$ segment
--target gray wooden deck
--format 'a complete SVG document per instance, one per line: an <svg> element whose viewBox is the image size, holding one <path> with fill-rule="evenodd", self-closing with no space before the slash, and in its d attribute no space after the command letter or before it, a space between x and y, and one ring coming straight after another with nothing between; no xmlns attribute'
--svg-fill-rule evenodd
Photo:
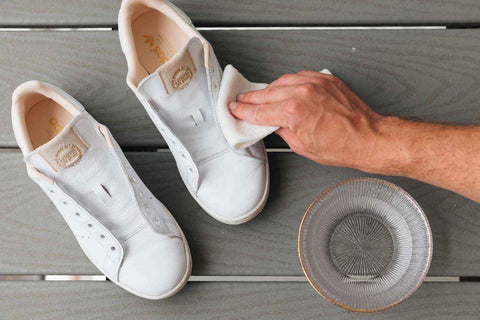
<svg viewBox="0 0 480 320"><path fill-rule="evenodd" d="M240 226L227 226L209 218L189 195L178 174L172 156L138 101L124 83L126 66L115 31L98 31L89 27L115 28L119 0L35 0L0 1L0 54L0 275L21 274L100 274L81 251L63 220L48 199L28 178L10 124L11 92L22 81L34 79L48 81L63 88L81 101L92 115L108 126L127 153L127 157L149 188L172 212L184 230L192 250L194 276L267 276L263 282L203 281L190 283L177 295L164 301L146 301L131 295L108 282L56 282L0 281L0 319L153 319L333 319L478 319L480 312L480 282L425 283L409 300L392 310L372 315L360 315L347 312L326 302L305 282L269 281L268 276L302 276L296 250L298 226L307 206L323 188L348 178L368 175L354 170L322 166L287 151L284 143L274 136L267 138L271 171L272 190L265 210L251 222ZM267 82L284 73L327 67L342 79L378 112L438 122L480 124L480 29L472 28L449 30L281 30L210 30L201 32L211 41L222 64L232 63L251 80ZM475 0L340 1L336 0L196 1L175 1L199 25L206 27L236 26L367 25L467 24L480 22L480 4ZM480 205L447 191L405 178L381 177L400 185L415 197L428 215L434 238L434 254L429 276L480 276ZM15 31L11 28L30 27L87 27L87 31Z"/></svg>
<svg viewBox="0 0 480 320"><path fill-rule="evenodd" d="M442 1L434 0L366 0L362 1L340 0L298 0L294 1L282 0L226 0L222 1L212 0L178 0L173 2L188 14L197 25L225 25L240 24L245 25L274 24L290 25L319 24L338 24L379 23L383 24L400 23L454 23L477 22L480 15L480 9L476 0L446 0ZM19 23L33 25L45 25L70 24L95 25L116 24L117 12L120 6L121 0L81 0L77 1L57 0L13 0L1 2L0 7L0 25L18 25Z"/></svg>

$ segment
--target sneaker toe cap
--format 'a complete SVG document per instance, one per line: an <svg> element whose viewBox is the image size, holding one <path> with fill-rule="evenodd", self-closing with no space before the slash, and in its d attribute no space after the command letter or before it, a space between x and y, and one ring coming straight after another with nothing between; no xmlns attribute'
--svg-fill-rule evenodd
<svg viewBox="0 0 480 320"><path fill-rule="evenodd" d="M132 248L127 252L119 274L119 283L134 293L145 298L154 299L166 298L180 289L182 285L186 280L186 274L189 268L188 261L188 257L182 239L176 237L170 238L163 235L163 239L152 239L153 241L141 248L136 249Z"/></svg>
<svg viewBox="0 0 480 320"><path fill-rule="evenodd" d="M266 197L267 181L267 167L266 162L254 158L236 155L230 155L227 160L223 157L209 163L209 168L204 171L203 178L197 194L197 196L202 204L212 216L225 223L232 224L237 224L245 222L256 215L264 203Z"/></svg>

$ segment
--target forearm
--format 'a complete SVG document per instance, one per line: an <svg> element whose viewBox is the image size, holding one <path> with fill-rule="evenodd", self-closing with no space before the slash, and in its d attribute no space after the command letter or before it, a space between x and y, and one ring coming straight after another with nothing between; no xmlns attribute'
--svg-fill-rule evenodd
<svg viewBox="0 0 480 320"><path fill-rule="evenodd" d="M376 129L376 140L365 163L358 165L358 169L380 174L405 176L432 184L456 192L480 203L480 126L458 126L422 123L403 120L392 117L386 117L378 122Z"/></svg>

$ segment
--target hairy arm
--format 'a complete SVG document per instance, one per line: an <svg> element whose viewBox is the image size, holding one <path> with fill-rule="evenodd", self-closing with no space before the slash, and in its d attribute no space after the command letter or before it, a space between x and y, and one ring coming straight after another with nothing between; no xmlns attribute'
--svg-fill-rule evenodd
<svg viewBox="0 0 480 320"><path fill-rule="evenodd" d="M480 126L454 126L407 121L394 117L384 117L374 112L341 81L336 77L312 71L302 71L297 74L291 74L283 76L269 85L266 89L251 92L237 96L237 101L231 102L229 106L234 116L249 122L261 125L280 126L277 132L295 152L322 164L354 168L372 173L405 176L432 184L456 192L480 203Z"/></svg>
<svg viewBox="0 0 480 320"><path fill-rule="evenodd" d="M366 165L365 171L383 174L400 175L423 181L453 191L480 203L480 126L456 126L420 123L401 120L397 118L384 118L379 124L380 129L378 137L379 141L375 157L385 159L382 167L376 169L373 163Z"/></svg>

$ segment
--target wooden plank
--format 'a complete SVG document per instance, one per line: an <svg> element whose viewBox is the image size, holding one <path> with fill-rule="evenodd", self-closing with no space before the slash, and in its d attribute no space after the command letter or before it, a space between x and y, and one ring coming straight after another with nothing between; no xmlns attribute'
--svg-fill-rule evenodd
<svg viewBox="0 0 480 320"><path fill-rule="evenodd" d="M223 65L231 63L253 81L269 82L284 73L297 72L302 69L320 69L327 67L340 77L372 107L383 114L411 117L432 121L467 123L480 123L478 108L480 91L480 30L450 30L446 31L212 31L204 33L214 46ZM97 120L107 125L122 146L164 147L165 144L138 101L125 84L126 64L119 45L116 32L2 32L0 36L0 62L2 66L0 94L0 146L15 146L10 120L11 92L23 81L34 79L48 81L63 88L81 101ZM267 142L270 147L285 146L276 136Z"/></svg>
<svg viewBox="0 0 480 320"><path fill-rule="evenodd" d="M79 100L98 121L108 124L118 141L125 145L132 145L135 141L145 146L164 145L163 141L141 105L125 83L126 65L115 33L100 32L96 33L78 33L68 32L62 33L0 33L0 37L2 44L0 48L0 61L3 71L0 79L6 85L1 90L1 132L0 145L7 146L15 146L10 117L11 95L16 87L23 82L34 79L49 82L57 85Z"/></svg>
<svg viewBox="0 0 480 320"><path fill-rule="evenodd" d="M190 16L197 25L220 25L291 24L295 25L308 24L351 24L374 23L423 23L477 22L480 15L480 8L476 0L448 0L444 1L424 0L406 0L402 1L386 0L352 1L325 0L321 1L311 0L287 1L289 0L238 1L232 0L219 2L214 0L176 0L175 3ZM72 2L63 0L13 0L0 2L0 24L5 25L33 24L38 25L78 24L85 25L113 25L117 23L117 13L120 6L121 0L85 0Z"/></svg>
<svg viewBox="0 0 480 320"><path fill-rule="evenodd" d="M449 284L424 283L415 294L402 304L390 310L372 314L351 313L333 305L323 299L306 283L190 283L178 294L168 299L159 301L149 301L136 297L109 283L40 283L36 282L26 283L5 282L0 284L0 318L5 319L83 319L87 318L108 319L150 319L154 318L169 319L290 319L410 319L414 320L421 319L431 320L444 319L477 319L480 312L480 283Z"/></svg>
<svg viewBox="0 0 480 320"><path fill-rule="evenodd" d="M193 256L193 275L302 275L297 253L297 234L301 219L310 202L326 187L350 178L367 175L358 171L323 166L291 153L270 153L271 189L269 200L263 212L251 222L238 226L228 226L218 222L206 214L188 193L180 178L170 153L127 153L127 157L151 191L166 205L176 218L186 234ZM18 151L1 151L0 156L0 193L2 197L0 204L0 273L93 274L99 273L82 253L66 225L52 204L36 185L28 179ZM405 178L385 177L389 181L396 183L412 194L424 209L431 224L434 240L434 254L429 276L459 275L479 276L478 267L480 263L480 205L447 191Z"/></svg>

